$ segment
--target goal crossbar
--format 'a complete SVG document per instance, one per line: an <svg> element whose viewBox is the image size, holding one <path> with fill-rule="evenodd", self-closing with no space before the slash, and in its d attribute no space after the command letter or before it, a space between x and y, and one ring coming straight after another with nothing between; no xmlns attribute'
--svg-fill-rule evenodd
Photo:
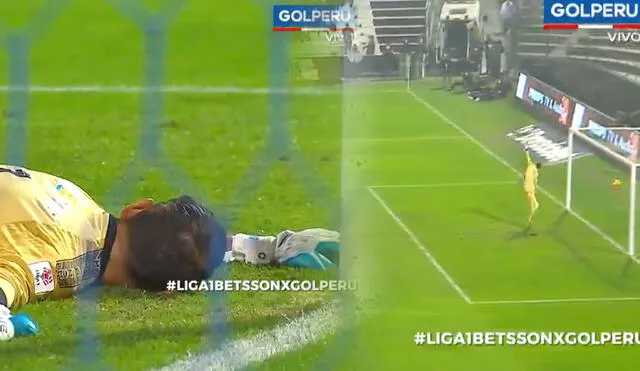
<svg viewBox="0 0 640 371"><path fill-rule="evenodd" d="M574 151L574 137L578 137L587 144L601 151L606 155L619 162L627 166L630 170L630 185L629 189L630 195L628 235L628 247L627 251L628 255L634 257L636 252L635 241L636 207L637 169L640 164L636 161L637 157L637 153L633 153L629 158L609 148L597 140L587 135L583 132L588 128L570 128L567 142L569 154L567 164L566 194L565 207L567 210L571 210L572 194L572 187ZM625 127L608 127L605 129L615 131L635 131L640 133L639 128Z"/></svg>

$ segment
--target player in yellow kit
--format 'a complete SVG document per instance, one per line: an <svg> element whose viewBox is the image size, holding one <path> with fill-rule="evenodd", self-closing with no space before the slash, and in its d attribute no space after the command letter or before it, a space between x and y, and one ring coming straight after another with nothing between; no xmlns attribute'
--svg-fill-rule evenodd
<svg viewBox="0 0 640 371"><path fill-rule="evenodd" d="M167 279L205 279L213 268L210 257L217 252L209 250L209 241L214 232L212 212L185 196L157 204L150 200L142 200L124 208L118 219L105 211L87 194L73 183L52 175L17 167L0 165L0 303L12 309L39 299L55 299L71 296L74 292L98 281L105 284L152 290L164 290ZM221 263L225 249L218 259Z"/></svg>
<svg viewBox="0 0 640 371"><path fill-rule="evenodd" d="M186 195L160 203L147 199L141 200L123 208L118 219L105 211L86 193L74 183L56 176L15 166L0 165L0 340L11 338L5 319L12 317L8 309L16 309L35 300L65 298L90 285L100 284L155 291L164 291L169 280L203 280L210 276L213 269L224 261L241 261L253 264L267 264L274 263L298 267L325 269L332 265L331 257L337 257L339 233L320 229L311 229L298 232L286 230L275 236L258 236L241 234L227 235L210 210Z"/></svg>
<svg viewBox="0 0 640 371"><path fill-rule="evenodd" d="M535 192L536 192L538 181L538 170L542 165L539 163L534 163L531 158L528 148L525 148L526 166L524 173L524 190L527 197L529 208L529 213L527 229L531 228L535 214L539 207Z"/></svg>

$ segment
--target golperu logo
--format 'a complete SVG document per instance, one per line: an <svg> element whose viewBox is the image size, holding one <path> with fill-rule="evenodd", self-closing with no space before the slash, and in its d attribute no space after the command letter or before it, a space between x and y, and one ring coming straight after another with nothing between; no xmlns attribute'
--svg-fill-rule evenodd
<svg viewBox="0 0 640 371"><path fill-rule="evenodd" d="M338 9L334 10L328 10L314 9L309 12L302 10L290 10L284 9L278 13L278 17L281 22L319 22L330 23L333 25L348 24L351 19L351 15L347 10L346 12Z"/></svg>
<svg viewBox="0 0 640 371"><path fill-rule="evenodd" d="M633 18L638 16L638 4L603 3L582 4L576 3L554 3L551 7L551 14L555 17L562 17L566 16L575 18L578 17L586 17L595 18L600 16L608 18L620 17Z"/></svg>
<svg viewBox="0 0 640 371"><path fill-rule="evenodd" d="M357 27L357 11L355 7L346 5L340 6L313 5L309 6L305 5L275 5L273 8L273 29L277 31L301 31L301 29L310 28L338 29L353 28Z"/></svg>
<svg viewBox="0 0 640 371"><path fill-rule="evenodd" d="M556 0L544 0L544 25L556 24L575 25L611 25L626 26L628 29L630 25L636 25L640 24L640 5L637 0L572 0L568 1Z"/></svg>

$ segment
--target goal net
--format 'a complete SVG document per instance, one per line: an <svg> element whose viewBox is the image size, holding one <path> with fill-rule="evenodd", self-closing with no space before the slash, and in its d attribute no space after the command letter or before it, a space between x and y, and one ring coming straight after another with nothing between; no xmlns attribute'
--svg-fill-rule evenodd
<svg viewBox="0 0 640 371"><path fill-rule="evenodd" d="M638 140L640 136L639 128L621 127L606 127L595 124L580 128L571 128L569 132L568 145L571 155L567 164L565 208L582 216L612 244L635 259L636 253L636 238L638 229L637 214L637 181L639 160L638 159ZM596 156L576 156L592 152Z"/></svg>

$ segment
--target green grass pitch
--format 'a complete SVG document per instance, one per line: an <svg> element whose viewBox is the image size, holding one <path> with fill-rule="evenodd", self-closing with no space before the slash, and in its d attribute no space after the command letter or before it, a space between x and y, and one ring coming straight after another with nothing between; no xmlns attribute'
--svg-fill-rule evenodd
<svg viewBox="0 0 640 371"><path fill-rule="evenodd" d="M291 144L267 152L277 157L272 165L265 163L270 112L274 103L264 91L269 82L268 40L269 8L250 3L234 4L188 0L167 29L163 84L175 86L256 87L261 91L209 93L165 94L162 107L150 107L161 112L160 122L153 122L154 127L146 127L145 94L99 90L103 87L145 85L145 73L157 60L144 60L146 47L140 25L117 10L116 4L128 10L133 2L112 1L61 1L38 12L44 0L0 5L0 35L6 46L27 28L34 17L53 18L46 28L37 29L34 40L21 45L30 48L28 64L14 64L20 50L10 45L0 55L0 84L6 85L26 76L32 86L63 87L61 92L30 93L28 105L28 138L24 144L13 148L9 135L21 107L19 94L4 91L0 98L2 113L0 128L3 162L20 156L15 149L26 152L25 166L56 174L76 182L114 213L125 203L145 196L160 200L188 191L234 216L232 230L249 233L275 233L286 228L297 229L332 225L326 209L339 203L341 96L282 96L287 111L281 124L291 132ZM21 370L43 367L51 369L105 367L139 370L165 365L190 351L197 352L208 339L208 307L204 294L162 297L141 293L122 293L115 290L105 292L98 309L99 356L105 361L97 365L72 363L78 358L77 301L48 302L24 308L43 328L39 337L3 343L0 349L0 369ZM228 313L232 337L247 336L328 301L329 293L239 293L230 295ZM315 272L232 265L231 278L256 279L316 279L332 277L332 272ZM166 157L145 158L145 143L152 143L155 135ZM328 206L326 198L318 200L316 188L326 188L336 203ZM75 92L65 87L99 87L94 93ZM239 25L229 15L232 10L246 16ZM161 9L161 2L147 2L150 9ZM164 57L156 50L151 50L150 59ZM179 170L180 177L166 171L168 167ZM167 7L181 2L169 1Z"/></svg>
<svg viewBox="0 0 640 371"><path fill-rule="evenodd" d="M361 238L357 256L367 257L357 276L370 289L362 291L364 320L355 333L355 342L333 368L343 370L435 369L440 370L580 370L635 369L634 360L639 352L633 347L549 347L434 347L413 345L413 335L418 331L633 331L638 327L639 274L637 265L614 246L625 246L627 239L628 189L611 189L611 179L627 175L595 156L575 160L573 208L580 216L565 215L562 207L550 198L564 201L566 165L550 166L541 170L541 184L547 193L539 196L541 207L535 226L536 236L523 236L520 232L526 223L527 205L517 173L524 165L523 152L505 136L510 131L536 121L515 108L509 102L473 103L464 98L439 91L430 83L414 83L411 92L383 93L384 86L366 96L345 96L345 104L352 112L344 116L357 119L344 142L344 153L362 162L358 178L360 190L352 192L350 202L358 207L362 220L347 232ZM298 364L311 367L335 344L331 340L266 362L261 370L278 370Z"/></svg>
<svg viewBox="0 0 640 371"><path fill-rule="evenodd" d="M634 331L638 325L639 271L617 248L626 246L629 203L626 174L593 156L575 162L573 209L580 215L566 215L550 197L563 201L566 170L563 164L541 169L541 184L548 193L539 195L541 207L535 229L537 236L520 236L528 212L515 169L523 166L523 153L506 136L506 132L536 121L505 102L478 104L433 89L430 83L415 83L410 94L401 83L347 86L325 95L286 95L288 116L285 123L294 138L289 150L260 177L244 178L265 148L272 100L259 90L245 93L166 93L160 126L162 148L186 179L167 178L166 163L142 164L125 176L127 165L141 153L140 140L149 133L142 130L144 96L129 92L55 92L30 94L26 165L74 180L115 213L123 202L150 196L160 199L196 189L199 195L238 214L232 226L237 231L274 233L284 228L300 228L331 224L326 205L313 190L322 185L343 202L343 216L349 216L348 228L342 230L349 273L359 281L358 323L322 341L255 365L262 370L330 369L335 370L634 370L638 351L633 347L416 347L411 340L416 331ZM75 301L48 302L24 308L40 323L43 332L37 337L0 344L0 370L105 368L141 370L168 364L206 345L207 309L204 295L165 296L108 290L98 308L99 365L74 364L78 345ZM114 1L62 1L59 15L29 43L28 77L33 86L138 86L145 83L144 37L138 25L115 9ZM167 32L164 85L267 87L269 82L269 15L255 4L196 0L187 2ZM230 295L229 317L233 338L252 335L329 301L329 293L237 293ZM45 1L0 4L0 36L6 37L10 30L23 30ZM233 265L230 270L233 278L327 278L333 274ZM0 84L5 85L28 66L16 64L14 47L8 44L0 55ZM8 126L15 117L15 96L4 91L1 98L0 143L6 143ZM623 188L614 191L609 184L614 177L623 179ZM246 18L239 22L231 14L242 11ZM133 189L120 185L135 177ZM295 159L304 159L303 176ZM145 2L152 8L161 8L160 2Z"/></svg>

